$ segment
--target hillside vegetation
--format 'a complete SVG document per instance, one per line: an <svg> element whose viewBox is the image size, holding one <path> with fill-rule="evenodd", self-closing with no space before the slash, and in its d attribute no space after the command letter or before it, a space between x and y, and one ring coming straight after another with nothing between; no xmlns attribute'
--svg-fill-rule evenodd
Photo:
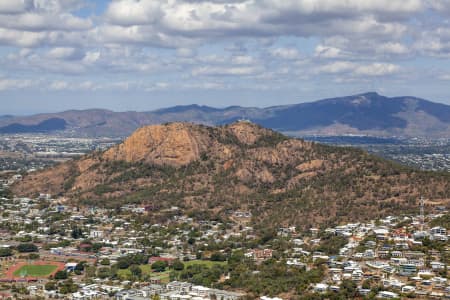
<svg viewBox="0 0 450 300"><path fill-rule="evenodd" d="M416 171L376 157L356 149L327 146L290 138L248 122L238 122L227 126L211 127L186 123L175 123L142 127L122 143L104 152L95 152L76 160L61 164L45 171L28 175L24 180L13 187L15 194L30 195L42 192L65 196L78 204L117 207L128 203L145 204L155 208L153 214L176 205L194 217L211 218L227 218L234 210L248 210L252 212L254 224L262 228L275 228L282 225L296 225L305 228L311 226L326 226L344 221L366 220L383 215L396 214L419 209L417 199L422 195L428 199L427 205L447 205L450 199L450 174Z"/></svg>

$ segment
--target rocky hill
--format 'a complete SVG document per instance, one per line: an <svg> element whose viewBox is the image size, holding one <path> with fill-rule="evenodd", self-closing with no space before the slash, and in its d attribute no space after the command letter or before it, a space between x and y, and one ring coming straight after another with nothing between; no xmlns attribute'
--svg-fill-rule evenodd
<svg viewBox="0 0 450 300"><path fill-rule="evenodd" d="M264 126L292 136L313 135L336 135L359 134L375 136L383 136L450 138L450 106L412 97L399 97L389 98L373 92L351 96L327 99L314 102L264 108L249 108L234 106L221 109L196 105L179 106L148 112L115 112L104 110L69 111L55 114L42 114L28 117L0 118L0 131L12 132L11 129L17 128L19 133L28 129L30 133L36 131L36 126L49 119L60 119L65 121L64 126L44 127L49 132L61 130L66 134L78 136L116 136L125 137L141 126L169 122L190 122L209 125L218 125L229 124L238 120L247 119Z"/></svg>
<svg viewBox="0 0 450 300"><path fill-rule="evenodd" d="M63 195L80 204L117 207L127 203L147 204L162 210L175 205L194 216L205 218L227 218L234 210L248 210L252 212L255 224L261 228L275 228L280 225L325 226L347 220L365 220L382 215L417 210L417 200L421 194L428 199L427 205L448 205L450 201L450 175L416 171L370 155L360 150L327 146L290 138L249 122L239 122L219 127L179 123L148 126L139 129L122 143L104 152L95 152L76 160L60 164L50 169L29 175L13 187L14 192L21 195L40 193Z"/></svg>

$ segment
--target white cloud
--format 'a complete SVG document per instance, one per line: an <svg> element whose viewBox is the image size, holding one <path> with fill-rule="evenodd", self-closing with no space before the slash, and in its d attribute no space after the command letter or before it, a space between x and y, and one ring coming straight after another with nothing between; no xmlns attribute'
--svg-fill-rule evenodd
<svg viewBox="0 0 450 300"><path fill-rule="evenodd" d="M22 57L26 57L32 54L33 52L33 50L28 48L22 48L19 53L19 56Z"/></svg>
<svg viewBox="0 0 450 300"><path fill-rule="evenodd" d="M216 66L218 67L205 66L207 67L200 67L196 68L192 71L192 75L197 76L242 76L253 75L262 72L262 68L260 67L249 66L241 67L222 67Z"/></svg>
<svg viewBox="0 0 450 300"><path fill-rule="evenodd" d="M47 53L47 57L51 58L52 59L59 59L70 60L79 59L83 57L84 57L84 53L79 49L70 47L57 47L52 49Z"/></svg>
<svg viewBox="0 0 450 300"><path fill-rule="evenodd" d="M84 19L65 13L53 15L54 14L42 14L37 12L27 13L29 12L18 15L4 15L0 20L0 26L6 28L35 32L42 31L52 31L56 30L67 31L74 31L87 30L92 26L92 22L88 19Z"/></svg>
<svg viewBox="0 0 450 300"><path fill-rule="evenodd" d="M450 0L428 0L428 4L435 10L439 12L447 14L448 13L450 13Z"/></svg>
<svg viewBox="0 0 450 300"><path fill-rule="evenodd" d="M85 81L80 83L78 88L81 90L94 90L98 89L98 87L94 82L90 81Z"/></svg>
<svg viewBox="0 0 450 300"><path fill-rule="evenodd" d="M297 59L301 56L300 55L299 51L295 48L280 48L271 49L270 52L272 56L286 60L292 60Z"/></svg>
<svg viewBox="0 0 450 300"><path fill-rule="evenodd" d="M51 91L93 91L98 90L103 88L102 84L95 83L91 81L82 81L82 82L71 80L72 81L60 80L56 80L49 82L41 84L45 86L46 86L47 89Z"/></svg>
<svg viewBox="0 0 450 300"><path fill-rule="evenodd" d="M25 1L33 2L33 6L35 10L39 11L43 11L51 13L57 13L70 11L82 8L86 5L86 1L84 0L22 0Z"/></svg>
<svg viewBox="0 0 450 300"><path fill-rule="evenodd" d="M32 87L34 85L32 80L24 79L16 79L4 78L0 78L0 91L9 90L20 89L24 89Z"/></svg>
<svg viewBox="0 0 450 300"><path fill-rule="evenodd" d="M158 40L159 35L175 38L199 38L204 39L234 36L267 36L290 35L300 36L321 35L328 36L338 34L368 34L376 36L398 36L404 33L407 27L399 22L403 20L410 14L421 11L423 8L421 0L385 0L371 1L349 0L345 1L333 0L289 0L281 1L277 0L213 1L191 1L173 0L169 1L157 0L153 1L117 0L109 5L104 18L114 30L110 32L111 38L116 34L116 40L130 41L131 37L142 43L146 40L149 44L151 39ZM118 27L126 27L127 35L131 36L127 40Z"/></svg>
<svg viewBox="0 0 450 300"><path fill-rule="evenodd" d="M73 14L71 10L81 7L84 1L79 0L8 0L6 1L0 1L0 44L21 47L65 46L86 42L85 34L93 25L91 19L79 17Z"/></svg>
<svg viewBox="0 0 450 300"><path fill-rule="evenodd" d="M318 73L325 73L334 74L352 71L356 68L356 64L346 61L338 61L319 67L317 70Z"/></svg>
<svg viewBox="0 0 450 300"><path fill-rule="evenodd" d="M341 36L336 36L324 39L321 43L317 45L314 52L314 56L318 58L332 59L369 60L380 60L404 58L413 53L413 49L412 45L401 42L393 36L391 41L390 39L383 37L375 37L371 36L352 39L351 37Z"/></svg>
<svg viewBox="0 0 450 300"><path fill-rule="evenodd" d="M226 87L223 83L213 82L198 82L196 83L185 83L181 86L185 89L192 89L211 90L216 90L225 89Z"/></svg>
<svg viewBox="0 0 450 300"><path fill-rule="evenodd" d="M382 44L377 46L375 51L380 54L397 54L401 55L404 54L408 54L410 51L410 49L404 45L400 43L396 42L387 42L389 43Z"/></svg>
<svg viewBox="0 0 450 300"><path fill-rule="evenodd" d="M56 91L68 89L69 88L69 84L67 82L63 81L54 81L49 85L49 89L52 90Z"/></svg>
<svg viewBox="0 0 450 300"><path fill-rule="evenodd" d="M450 81L450 74L444 74L437 77L439 78L437 79L445 81Z"/></svg>
<svg viewBox="0 0 450 300"><path fill-rule="evenodd" d="M0 27L0 45L3 44L21 47L35 47L42 44L44 41L48 40L49 35L44 32L32 32L16 30L8 29Z"/></svg>
<svg viewBox="0 0 450 300"><path fill-rule="evenodd" d="M337 74L337 75L346 73L355 76L364 76L375 77L380 76L391 75L400 72L401 68L397 65L388 63L374 63L365 65L347 61L339 61L330 63L317 68L316 72L324 74Z"/></svg>
<svg viewBox="0 0 450 300"><path fill-rule="evenodd" d="M83 0L28 0L26 4L14 0L8 9L17 11L17 15L6 14L0 18L0 28L18 31L27 36L18 39L10 38L5 43L20 46L36 47L48 43L53 45L80 44L88 44L96 45L133 43L151 47L168 47L192 50L192 46L214 39L233 37L264 37L293 36L306 37L314 35L326 37L338 35L358 35L370 37L398 37L403 35L407 28L402 22L407 15L423 10L422 0L387 0L371 1L349 0L344 1L332 0L293 0L277 1L273 0L211 1L163 0L144 1L134 0L112 0L103 15L96 19L95 23L88 17L79 17L71 12L85 5ZM296 49L280 49L278 55L287 58L297 56ZM336 55L334 47L330 49L322 55ZM36 36L31 33L42 32L44 36Z"/></svg>
<svg viewBox="0 0 450 300"><path fill-rule="evenodd" d="M287 86L289 82L324 80L355 82L360 78L376 78L386 76L398 79L404 72L397 62L400 58L405 66L415 58L421 59L450 57L450 31L444 16L449 12L450 0L380 0L374 1L352 0L121 0L111 0L102 14L98 16L91 2L83 0L0 0L0 47L4 46L4 55L0 57L0 67L8 74L30 75L36 78L45 75L49 76L47 87L52 90L117 89L125 90L138 89L149 91L173 88L181 81L191 88L205 89L228 88L247 86ZM152 76L152 83L145 83L145 76ZM111 84L99 83L105 77ZM185 82L198 80L201 76L201 83ZM421 68L416 63L412 68ZM13 81L9 85L20 84ZM86 9L79 13L81 7Z"/></svg>
<svg viewBox="0 0 450 300"><path fill-rule="evenodd" d="M314 56L322 58L339 58L345 56L342 52L342 50L338 48L329 46L325 46L320 44L318 45L317 45L314 52Z"/></svg>
<svg viewBox="0 0 450 300"><path fill-rule="evenodd" d="M368 65L358 66L354 71L355 75L372 76L380 76L391 75L399 72L401 69L398 65L387 63L375 63Z"/></svg>
<svg viewBox="0 0 450 300"><path fill-rule="evenodd" d="M100 59L101 53L98 51L89 51L91 52L87 52L83 59L83 62L88 64L92 64L96 62Z"/></svg>
<svg viewBox="0 0 450 300"><path fill-rule="evenodd" d="M158 31L153 26L140 26L136 25L132 26L123 26L107 24L103 24L90 31L89 32L89 38L95 43L103 45L115 44L118 45L135 44L143 46L152 47L179 48L185 48L195 44L195 39L179 36L174 36Z"/></svg>
<svg viewBox="0 0 450 300"><path fill-rule="evenodd" d="M251 56L245 55L240 55L232 57L232 63L235 64L240 65L244 65L255 64L256 63L255 59Z"/></svg>
<svg viewBox="0 0 450 300"><path fill-rule="evenodd" d="M425 55L437 57L450 57L450 28L446 27L439 27L421 32L414 44L414 48L420 52Z"/></svg>
<svg viewBox="0 0 450 300"><path fill-rule="evenodd" d="M271 0L262 0L263 5L281 11L298 11L308 15L316 13L332 14L375 13L380 13L385 14L389 13L404 14L414 13L423 9L423 3L419 0L392 0L394 1L386 0L371 1L349 0L344 1L336 0L318 0L314 1L308 0L287 0L283 1Z"/></svg>
<svg viewBox="0 0 450 300"><path fill-rule="evenodd" d="M33 5L32 1L26 0L2 0L4 1L0 1L0 14L16 14L24 12L28 9L32 7Z"/></svg>
<svg viewBox="0 0 450 300"><path fill-rule="evenodd" d="M126 0L121 0L117 1L113 1L108 7L105 16L110 23L117 25L127 26L136 25L149 24L154 23L163 16L163 11L161 10L163 1L148 1Z"/></svg>
<svg viewBox="0 0 450 300"><path fill-rule="evenodd" d="M187 48L178 48L177 51L177 55L181 57L187 58L188 57L193 57L196 53L195 49Z"/></svg>

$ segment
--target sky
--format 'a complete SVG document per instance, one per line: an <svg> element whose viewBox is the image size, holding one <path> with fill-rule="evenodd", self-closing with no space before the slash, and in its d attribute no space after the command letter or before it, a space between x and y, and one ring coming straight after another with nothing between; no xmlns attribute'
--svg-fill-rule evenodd
<svg viewBox="0 0 450 300"><path fill-rule="evenodd" d="M261 107L317 100L323 98L349 95L372 91L389 96L411 95L450 105L450 0L110 0L0 0L0 114L25 114L60 111L70 109L104 108L120 111L135 110L146 111L174 105L201 104L219 107L234 105Z"/></svg>

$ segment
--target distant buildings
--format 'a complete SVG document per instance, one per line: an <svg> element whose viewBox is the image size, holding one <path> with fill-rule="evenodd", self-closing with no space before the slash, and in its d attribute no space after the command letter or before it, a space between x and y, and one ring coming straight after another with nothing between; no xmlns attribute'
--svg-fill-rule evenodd
<svg viewBox="0 0 450 300"><path fill-rule="evenodd" d="M273 254L273 250L269 249L253 249L244 254L246 255L245 256L249 258L253 258L255 260L263 260L267 259L272 258Z"/></svg>
<svg viewBox="0 0 450 300"><path fill-rule="evenodd" d="M232 292L200 286L193 285L189 283L176 281L168 283L166 286L160 285L150 285L140 289L124 290L117 293L115 297L116 300L136 300L147 299L154 295L158 295L161 300L211 300L215 299L230 300L238 300L243 298L244 294Z"/></svg>

